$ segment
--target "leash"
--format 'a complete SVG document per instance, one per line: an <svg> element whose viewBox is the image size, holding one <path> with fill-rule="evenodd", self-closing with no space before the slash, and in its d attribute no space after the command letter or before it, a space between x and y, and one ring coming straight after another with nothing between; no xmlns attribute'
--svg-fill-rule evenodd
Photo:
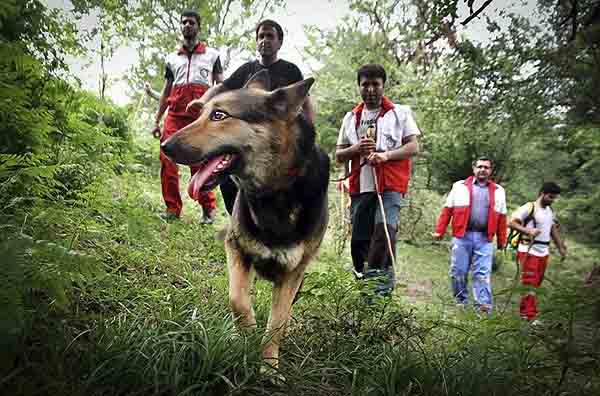
<svg viewBox="0 0 600 396"><path fill-rule="evenodd" d="M349 178L358 171L360 171L362 167L366 165L368 161L364 160L359 166L358 168L350 172L342 178L330 180L330 182L335 183L339 182L344 181Z"/></svg>

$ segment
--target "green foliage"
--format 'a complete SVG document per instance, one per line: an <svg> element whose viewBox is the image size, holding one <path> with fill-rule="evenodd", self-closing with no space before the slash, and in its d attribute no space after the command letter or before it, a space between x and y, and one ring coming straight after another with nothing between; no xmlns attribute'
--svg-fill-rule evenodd
<svg viewBox="0 0 600 396"><path fill-rule="evenodd" d="M131 86L140 92L144 81L151 81L156 89L164 84L164 60L166 55L172 52L178 45L180 33L180 15L183 10L188 9L197 11L201 17L199 37L212 47L222 49L221 60L223 67L227 68L233 58L247 56L255 48L254 28L266 13L281 9L285 4L285 0L272 0L266 1L244 0L231 1L227 0L209 1L197 0L182 2L171 0L163 0L159 1L145 0L135 2L118 0L113 1L95 0L74 0L75 13L84 15L93 11L100 13L100 26L90 31L91 36L100 30L104 38L104 43L109 46L134 43L137 50L138 60L127 77Z"/></svg>
<svg viewBox="0 0 600 396"><path fill-rule="evenodd" d="M13 43L29 55L42 62L49 72L56 72L66 69L66 64L64 58L66 54L81 54L83 49L82 44L78 39L75 24L67 18L58 10L48 10L44 4L37 0L5 0L0 6L0 35L3 53L2 60L6 60L5 55L15 55L4 52L6 43Z"/></svg>
<svg viewBox="0 0 600 396"><path fill-rule="evenodd" d="M30 200L40 197L54 199L58 197L65 198L81 189L95 178L124 160L130 141L125 112L88 94L77 91L62 79L54 75L59 68L65 66L61 63L64 56L75 49L73 26L64 22L58 11L49 11L38 1L26 1L10 7L10 2L3 6L0 51L0 72L4 77L0 84L0 198L11 198L11 202ZM94 172L90 172L89 162L96 163Z"/></svg>
<svg viewBox="0 0 600 396"><path fill-rule="evenodd" d="M530 200L542 179L556 178L566 190L557 206L565 225L596 239L599 142L594 97L588 97L596 81L593 66L596 47L588 43L594 29L588 10L576 16L583 29L572 43L556 23L558 44L549 45L548 37L522 19L512 18L507 32L490 20L495 38L483 46L464 40L452 55L426 53L407 60L444 16L458 14L458 1L414 2L372 1L350 2L354 15L334 33L312 30L310 55L325 67L317 72L320 142L333 152L341 118L358 100L354 70L365 62L382 62L388 71L387 95L413 108L423 132L423 151L412 180L410 205L401 211L400 243L398 257L398 285L392 300L373 296L369 282L358 282L341 267L349 261L345 215L339 195L331 195L331 224L320 255L308 273L282 347L281 382L260 371L261 331L245 334L235 330L227 302L226 258L222 243L214 240L215 229L197 224L197 210L187 203L182 221L167 224L156 215L163 211L158 180L158 145L145 135L134 140L131 113L72 87L60 77L62 56L76 49L72 27L37 1L8 2L0 4L0 73L0 133L0 263L0 326L3 356L0 366L0 390L15 395L47 393L78 395L130 394L275 395L550 395L596 395L600 389L599 306L596 280L583 287L582 278L597 258L597 250L569 241L571 256L563 263L553 256L543 288L539 289L543 326L528 326L516 317L518 294L526 291L514 283L517 269L508 257L494 277L496 312L487 319L453 309L447 283L447 248L429 243L429 236L442 199L436 191L445 191L451 182L468 174L472 157L484 151L499 160L498 176L508 184L513 202ZM173 47L176 26L160 38L156 28L167 14L176 19L182 4L117 1L74 1L80 11L97 6L116 31L136 36L153 31L145 45L151 59ZM237 34L251 25L265 2L233 2L230 12L219 2L196 3L215 42L231 46ZM258 281L253 296L260 329L265 325L270 307L270 284ZM566 53L587 61L585 66L567 60ZM415 21L405 19L416 8L420 14ZM246 32L243 45L251 45L253 34Z"/></svg>
<svg viewBox="0 0 600 396"><path fill-rule="evenodd" d="M84 386L92 393L113 393L126 394L142 391L152 394L162 394L175 392L179 394L218 394L229 387L242 387L255 377L260 364L260 339L256 336L247 338L239 336L233 328L233 320L220 312L220 308L205 307L202 311L195 308L177 311L167 319L143 316L133 317L126 314L120 316L118 324L111 322L102 323L97 332L101 342L89 362L90 374Z"/></svg>

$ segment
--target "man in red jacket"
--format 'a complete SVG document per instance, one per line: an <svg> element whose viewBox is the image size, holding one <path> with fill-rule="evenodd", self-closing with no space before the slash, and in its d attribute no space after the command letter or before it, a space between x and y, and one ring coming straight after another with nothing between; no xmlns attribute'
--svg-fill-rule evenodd
<svg viewBox="0 0 600 396"><path fill-rule="evenodd" d="M357 72L357 83L362 101L345 115L339 134L336 149L336 158L339 163L346 163L350 160L352 172L349 177L349 192L351 196L352 229L351 254L355 271L362 276L366 260L370 269L363 274L367 277L383 275L385 281L377 285L377 294L388 295L393 288L395 280L393 264L396 245L396 234L399 217L399 211L404 202L408 187L411 171L411 160L419 151L418 137L420 133L409 106L395 104L384 95L386 76L384 67L375 63L362 66ZM381 195L385 215L385 219L378 205L377 194ZM388 246L386 230L390 238L390 246Z"/></svg>
<svg viewBox="0 0 600 396"><path fill-rule="evenodd" d="M493 160L482 156L473 163L473 170L474 176L454 183L439 217L435 231L432 235L434 239L441 240L451 219L453 236L450 272L453 294L457 303L464 307L468 302L467 278L470 269L472 270L473 284L473 298L475 307L485 313L491 312L493 304L491 284L491 273L494 251L492 241L497 234L497 246L501 249L506 245L507 233L506 201L504 189L499 185L491 181L490 177L493 171Z"/></svg>
<svg viewBox="0 0 600 396"><path fill-rule="evenodd" d="M159 100L159 106L156 116L156 126L152 134L160 136L161 143L178 131L194 121L200 115L197 110L187 110L187 105L192 101L199 98L208 90L210 86L223 81L223 72L218 51L208 47L204 43L196 41L199 31L200 18L196 11L183 11L181 18L181 32L183 39L181 48L166 58L165 84ZM179 177L177 165L168 158L160 151L162 195L166 205L166 219L179 218L182 208L182 202L179 189ZM203 208L203 223L212 223L216 210L216 200L214 192L201 192L196 196L192 196ZM168 107L168 113L161 133L159 125L162 117ZM191 175L201 170L200 166L191 166Z"/></svg>

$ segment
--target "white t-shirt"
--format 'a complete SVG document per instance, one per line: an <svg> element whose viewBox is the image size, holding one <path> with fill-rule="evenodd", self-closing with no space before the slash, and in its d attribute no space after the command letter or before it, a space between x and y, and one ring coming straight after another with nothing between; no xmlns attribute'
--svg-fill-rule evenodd
<svg viewBox="0 0 600 396"><path fill-rule="evenodd" d="M518 208L512 215L512 219L519 219L524 226L528 228L536 228L541 230L541 232L535 239L535 241L546 242L551 242L551 229L555 221L552 209L548 206L544 208L540 207L536 201L533 216L534 214L535 224L533 219L524 224L523 223L528 216L531 210L531 205L528 203ZM549 255L549 245L536 243L530 244L521 243L518 247L518 252L528 252L534 256L543 257Z"/></svg>
<svg viewBox="0 0 600 396"><path fill-rule="evenodd" d="M360 139L366 137L367 135L368 128L372 126L376 130L376 124L377 118L381 110L380 108L373 110L369 110L365 107L362 112L360 124L357 132ZM375 191L375 183L373 177L372 167L370 165L366 165L361 168L360 177L361 192ZM361 155L360 161L362 162L367 158L362 156ZM374 139L378 138L376 132L374 135Z"/></svg>
<svg viewBox="0 0 600 396"><path fill-rule="evenodd" d="M387 112L383 117L377 118L382 109L368 110L365 106L363 109L360 124L357 131L354 126L355 119L350 112L345 117L340 130L337 143L338 146L353 145L360 142L361 138L365 137L369 126L375 126L375 136L376 150L380 152L394 150L402 146L402 140L409 136L421 134L412 115L412 112L408 106L404 106L396 105L394 109ZM360 193L376 191L373 176L372 167L368 165L364 165L361 169L360 178ZM361 156L360 161L362 162L367 158ZM387 118L388 122L384 122L382 118Z"/></svg>

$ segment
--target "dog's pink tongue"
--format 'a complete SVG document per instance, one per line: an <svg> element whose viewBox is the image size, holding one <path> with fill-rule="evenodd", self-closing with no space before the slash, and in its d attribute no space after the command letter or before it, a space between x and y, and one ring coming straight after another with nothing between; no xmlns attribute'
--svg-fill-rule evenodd
<svg viewBox="0 0 600 396"><path fill-rule="evenodd" d="M205 182L207 181L224 157L224 155L220 155L211 159L199 170L193 176L190 181L188 188L188 193L194 200L198 200L198 197L201 189Z"/></svg>

